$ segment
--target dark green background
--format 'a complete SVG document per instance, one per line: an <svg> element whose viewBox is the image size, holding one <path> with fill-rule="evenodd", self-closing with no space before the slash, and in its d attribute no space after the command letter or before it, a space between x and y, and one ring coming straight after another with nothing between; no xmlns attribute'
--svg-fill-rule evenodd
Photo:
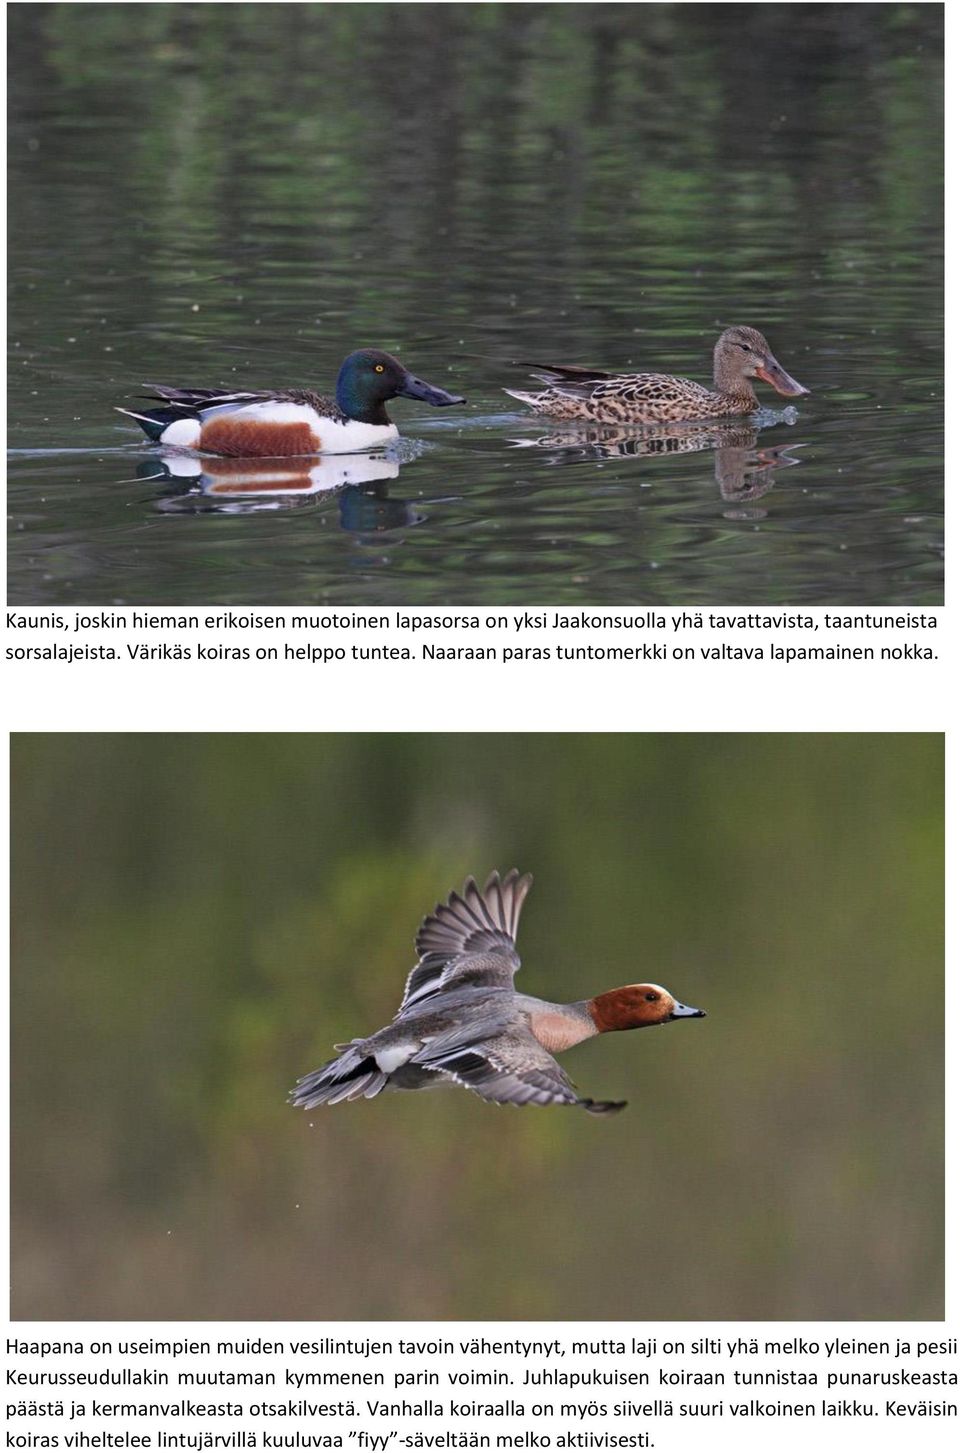
<svg viewBox="0 0 960 1453"><path fill-rule="evenodd" d="M88 1318L936 1318L942 1316L942 738L934 735L385 735L19 736L13 739L13 1316ZM287 1089L342 1041L388 1022L398 1003L419 918L450 888L497 865L535 873L520 932L524 990L566 1000L649 977L708 1011L707 1019L594 1040L563 1057L585 1094L630 1100L623 1115L604 1122L575 1111L496 1108L465 1092L393 1095L304 1114L284 1105Z"/></svg>

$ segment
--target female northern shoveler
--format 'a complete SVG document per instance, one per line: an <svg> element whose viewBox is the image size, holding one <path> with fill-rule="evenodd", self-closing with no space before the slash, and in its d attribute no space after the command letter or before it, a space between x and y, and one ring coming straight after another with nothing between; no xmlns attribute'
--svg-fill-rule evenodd
<svg viewBox="0 0 960 1453"><path fill-rule="evenodd" d="M419 1089L454 1083L464 1085L485 1099L499 1103L576 1105L598 1115L622 1109L626 1102L601 1102L580 1098L553 1055L599 1033L650 1026L685 1017L703 1017L704 1011L680 1004L663 988L654 984L633 984L570 1004L553 1003L515 992L513 978L520 964L515 941L521 907L533 880L512 870L503 879L494 871L481 891L472 878L423 921L416 940L419 962L408 976L403 1001L392 1023L369 1037L338 1046L339 1056L300 1080L290 1096L292 1103L306 1108L380 1094L383 1089Z"/></svg>
<svg viewBox="0 0 960 1453"><path fill-rule="evenodd" d="M763 335L753 328L738 326L725 329L714 348L714 389L708 389L693 381L665 374L614 374L576 367L535 365L537 376L550 386L545 392L531 393L506 388L505 392L529 405L535 412L557 418L619 424L691 421L748 414L759 406L750 379L761 378L782 395L792 397L809 393L779 365Z"/></svg>
<svg viewBox="0 0 960 1453"><path fill-rule="evenodd" d="M306 390L255 391L197 390L148 385L152 397L163 401L164 407L139 411L118 410L136 419L149 440L173 447L236 457L272 457L354 452L378 447L398 437L398 431L385 412L384 402L401 395L439 406L465 403L465 399L418 379L389 353L363 348L346 357L338 375L335 399Z"/></svg>

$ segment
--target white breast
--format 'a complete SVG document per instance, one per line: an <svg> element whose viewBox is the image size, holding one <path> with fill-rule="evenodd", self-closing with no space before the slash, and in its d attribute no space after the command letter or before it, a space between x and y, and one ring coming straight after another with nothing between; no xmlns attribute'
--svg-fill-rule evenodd
<svg viewBox="0 0 960 1453"><path fill-rule="evenodd" d="M394 424L373 425L354 420L338 421L317 416L314 411L310 410L315 420L314 427L322 442L322 451L326 453L349 453L374 449L385 445L399 437L398 430Z"/></svg>

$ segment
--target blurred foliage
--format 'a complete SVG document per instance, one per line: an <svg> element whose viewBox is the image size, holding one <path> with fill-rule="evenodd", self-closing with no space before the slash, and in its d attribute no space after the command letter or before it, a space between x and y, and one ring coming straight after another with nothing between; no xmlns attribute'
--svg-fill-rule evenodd
<svg viewBox="0 0 960 1453"><path fill-rule="evenodd" d="M210 359L261 343L274 353L275 383L302 382L302 358L290 358L290 336L322 338L329 368L361 338L398 346L418 335L431 366L446 364L465 330L477 345L543 346L547 319L558 351L616 337L628 350L639 321L646 339L676 339L695 323L697 369L703 368L703 329L740 315L777 329L780 348L793 361L812 314L850 350L850 306L875 312L864 346L882 349L895 322L898 353L921 354L940 336L934 308L910 311L898 301L910 284L940 291L942 9L932 5L629 5L587 4L221 5L23 4L11 9L13 234L15 338L29 352L43 339L48 391L82 355L101 378L118 360L103 357L103 326L118 353L132 328L165 368L189 369L202 342ZM23 388L34 434L51 409ZM50 347L62 347L65 315L72 335L60 369L51 368Z"/></svg>
<svg viewBox="0 0 960 1453"><path fill-rule="evenodd" d="M942 1230L942 737L903 735L58 735L13 738L13 1316L69 1318L936 1318L943 1315ZM520 931L524 989L563 1001L647 977L709 1011L707 1020L591 1041L563 1058L586 1094L630 1099L624 1115L605 1123L574 1111L500 1109L464 1092L395 1095L303 1114L283 1103L292 1081L330 1056L331 1043L374 1030L395 1012L420 917L467 875L515 865L536 875Z"/></svg>

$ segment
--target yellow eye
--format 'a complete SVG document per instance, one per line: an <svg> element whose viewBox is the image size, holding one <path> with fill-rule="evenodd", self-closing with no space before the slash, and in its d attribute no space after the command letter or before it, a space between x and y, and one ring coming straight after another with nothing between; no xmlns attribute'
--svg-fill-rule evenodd
<svg viewBox="0 0 960 1453"><path fill-rule="evenodd" d="M378 373L384 373L384 365L379 363L375 365L375 371Z"/></svg>

